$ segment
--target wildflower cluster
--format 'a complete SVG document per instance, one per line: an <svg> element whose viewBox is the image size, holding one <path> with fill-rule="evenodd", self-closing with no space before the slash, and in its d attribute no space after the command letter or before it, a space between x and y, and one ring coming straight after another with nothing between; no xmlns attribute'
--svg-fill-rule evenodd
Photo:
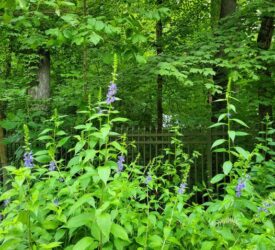
<svg viewBox="0 0 275 250"><path fill-rule="evenodd" d="M117 166L118 164L117 172L119 172L119 173L123 171L123 164L125 161L125 157L122 155L118 157Z"/></svg>
<svg viewBox="0 0 275 250"><path fill-rule="evenodd" d="M183 182L180 186L179 190L178 191L179 194L183 194L185 191L187 185L184 183Z"/></svg>
<svg viewBox="0 0 275 250"><path fill-rule="evenodd" d="M245 181L243 179L239 179L238 183L236 187L236 196L239 197L241 196L242 191L245 187Z"/></svg>
<svg viewBox="0 0 275 250"><path fill-rule="evenodd" d="M31 151L29 152L25 152L24 155L24 163L25 167L30 168L32 168L34 166L33 161L33 156Z"/></svg>
<svg viewBox="0 0 275 250"><path fill-rule="evenodd" d="M49 165L49 169L48 167L49 171L55 171L56 167L56 163L53 161L51 161Z"/></svg>
<svg viewBox="0 0 275 250"><path fill-rule="evenodd" d="M117 90L117 85L115 83L111 82L110 83L108 90L107 96L106 103L109 104L113 103L116 99L115 94L116 96Z"/></svg>
<svg viewBox="0 0 275 250"><path fill-rule="evenodd" d="M149 174L148 174L145 180L145 184L148 185L152 180L152 176Z"/></svg>

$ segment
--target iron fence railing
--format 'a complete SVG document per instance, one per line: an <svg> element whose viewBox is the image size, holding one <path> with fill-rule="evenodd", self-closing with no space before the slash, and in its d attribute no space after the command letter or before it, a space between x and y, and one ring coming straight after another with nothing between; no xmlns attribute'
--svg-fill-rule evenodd
<svg viewBox="0 0 275 250"><path fill-rule="evenodd" d="M219 129L185 130L184 130L179 131L182 135L178 137L182 142L185 153L192 154L193 150L199 152L199 157L194 159L194 161L191 167L189 179L189 184L200 186L204 183L207 185L213 176L222 171L221 165L225 161L227 157L225 153L212 153L211 146L214 141L219 138L224 138L227 132L223 129ZM114 130L120 134L127 134L127 142L134 142L135 147L129 147L128 154L126 159L128 163L136 160L137 154L141 155L138 159L137 164L145 166L153 158L163 153L165 148L174 147L171 144L171 139L175 134L165 130L160 133L154 128L126 127L121 127ZM8 159L13 160L16 153L20 155L20 150L18 153L18 148L20 148L20 143L8 144L7 147ZM72 152L68 153L62 150L58 156L68 162L72 156ZM251 140L245 139L242 143L250 147L255 143ZM199 198L196 195L196 200ZM111 138L113 141L115 138ZM253 138L254 136L249 137Z"/></svg>

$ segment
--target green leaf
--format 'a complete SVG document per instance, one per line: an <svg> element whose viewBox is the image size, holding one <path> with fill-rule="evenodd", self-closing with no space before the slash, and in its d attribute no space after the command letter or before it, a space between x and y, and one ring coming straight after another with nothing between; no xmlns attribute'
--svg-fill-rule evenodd
<svg viewBox="0 0 275 250"><path fill-rule="evenodd" d="M51 249L56 247L61 246L62 242L51 242L53 243L45 244L40 244L40 247L43 249Z"/></svg>
<svg viewBox="0 0 275 250"><path fill-rule="evenodd" d="M240 147L234 147L235 149L239 154L240 155L245 159L248 159L249 155L249 152Z"/></svg>
<svg viewBox="0 0 275 250"><path fill-rule="evenodd" d="M93 204L94 204L94 201L95 203L93 196L92 198L92 194L88 193L89 194L85 194L76 201L71 207L68 214L70 215L74 213L76 210L77 209L81 206L86 203Z"/></svg>
<svg viewBox="0 0 275 250"><path fill-rule="evenodd" d="M249 128L249 126L245 123L242 121L238 119L235 118L230 120L234 121L243 126Z"/></svg>
<svg viewBox="0 0 275 250"><path fill-rule="evenodd" d="M218 146L224 143L225 142L227 141L224 139L219 139L217 140L216 140L213 144L211 148L217 147Z"/></svg>
<svg viewBox="0 0 275 250"><path fill-rule="evenodd" d="M221 114L218 119L218 123L219 122L225 118L226 116L227 118L227 113L223 113L225 114ZM225 124L224 122L223 124Z"/></svg>
<svg viewBox="0 0 275 250"><path fill-rule="evenodd" d="M107 237L109 237L110 232L111 230L112 222L111 215L106 213L101 214L97 215L96 221L98 226L99 226L100 230L102 233L103 234Z"/></svg>
<svg viewBox="0 0 275 250"><path fill-rule="evenodd" d="M228 175L232 168L232 164L231 161L225 161L223 165L223 171L225 175Z"/></svg>
<svg viewBox="0 0 275 250"><path fill-rule="evenodd" d="M236 131L235 134L237 136L245 136L250 135L248 133L239 131Z"/></svg>
<svg viewBox="0 0 275 250"><path fill-rule="evenodd" d="M149 237L149 246L154 249L160 249L159 247L161 246L163 242L161 237L157 235L153 235Z"/></svg>
<svg viewBox="0 0 275 250"><path fill-rule="evenodd" d="M75 154L77 154L84 146L86 142L82 140L83 141L80 141L76 144L75 149Z"/></svg>
<svg viewBox="0 0 275 250"><path fill-rule="evenodd" d="M202 244L201 249L204 250L212 250L215 242L213 241L204 241Z"/></svg>
<svg viewBox="0 0 275 250"><path fill-rule="evenodd" d="M47 155L41 155L36 157L35 156L35 161L39 162L40 163L47 163L51 161L51 158Z"/></svg>
<svg viewBox="0 0 275 250"><path fill-rule="evenodd" d="M70 137L71 136L66 136L68 137L65 137L58 141L57 146L57 147L61 147L67 142Z"/></svg>
<svg viewBox="0 0 275 250"><path fill-rule="evenodd" d="M222 180L225 176L224 174L219 174L215 176L211 179L210 183L211 182L213 184L214 184Z"/></svg>
<svg viewBox="0 0 275 250"><path fill-rule="evenodd" d="M109 167L103 166L102 167L98 167L98 169L97 170L100 178L105 184L105 186L109 178L110 174L111 171Z"/></svg>
<svg viewBox="0 0 275 250"><path fill-rule="evenodd" d="M112 224L111 229L111 233L117 238L119 238L126 241L129 241L128 235L125 229L121 226L117 224Z"/></svg>
<svg viewBox="0 0 275 250"><path fill-rule="evenodd" d="M90 222L92 218L92 214L88 213L84 213L79 215L78 215L71 218L69 220L67 224L67 227L70 228L76 228L80 227L84 225L86 225Z"/></svg>
<svg viewBox="0 0 275 250"><path fill-rule="evenodd" d="M113 119L112 118L111 122L125 122L129 121L129 119L120 117L118 117Z"/></svg>
<svg viewBox="0 0 275 250"><path fill-rule="evenodd" d="M89 41L95 45L97 45L100 41L102 38L101 36L100 36L94 32L89 36Z"/></svg>
<svg viewBox="0 0 275 250"><path fill-rule="evenodd" d="M226 124L227 123L223 123L219 122L214 124L208 127L211 128L222 126L225 126Z"/></svg>
<svg viewBox="0 0 275 250"><path fill-rule="evenodd" d="M94 239L90 237L85 237L81 239L74 245L73 250L78 250L95 249L97 246L97 244L95 244Z"/></svg>
<svg viewBox="0 0 275 250"><path fill-rule="evenodd" d="M90 150L86 150L85 153L85 158L83 162L85 163L91 160L92 162L95 156L97 151L92 149L88 149Z"/></svg>
<svg viewBox="0 0 275 250"><path fill-rule="evenodd" d="M236 132L231 130L232 131L228 131L228 134L230 138L232 141L233 142L234 142L236 134Z"/></svg>

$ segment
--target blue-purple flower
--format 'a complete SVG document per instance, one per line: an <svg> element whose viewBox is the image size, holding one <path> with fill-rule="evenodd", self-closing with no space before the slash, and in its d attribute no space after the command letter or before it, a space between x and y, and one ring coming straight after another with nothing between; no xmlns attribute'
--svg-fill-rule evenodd
<svg viewBox="0 0 275 250"><path fill-rule="evenodd" d="M49 165L49 169L48 167L49 171L55 171L56 167L56 165L55 161L51 161Z"/></svg>
<svg viewBox="0 0 275 250"><path fill-rule="evenodd" d="M64 178L61 177L57 180L59 180L59 182L64 182Z"/></svg>
<svg viewBox="0 0 275 250"><path fill-rule="evenodd" d="M121 156L118 156L117 166L118 164L117 172L122 172L123 170L123 163L125 162L125 158L122 154Z"/></svg>
<svg viewBox="0 0 275 250"><path fill-rule="evenodd" d="M10 204L10 199L7 199L3 201L3 203L5 207L8 206L9 202Z"/></svg>
<svg viewBox="0 0 275 250"><path fill-rule="evenodd" d="M239 197L241 196L242 191L245 187L245 184L244 180L241 179L240 178L236 187L236 196Z"/></svg>
<svg viewBox="0 0 275 250"><path fill-rule="evenodd" d="M33 161L33 156L31 151L29 152L25 152L24 155L24 163L25 167L30 168L32 168L34 166Z"/></svg>
<svg viewBox="0 0 275 250"><path fill-rule="evenodd" d="M116 96L117 90L117 85L115 83L111 82L110 83L108 90L107 96L106 103L109 104L113 103L116 99L115 94Z"/></svg>
<svg viewBox="0 0 275 250"><path fill-rule="evenodd" d="M259 212L263 212L268 213L269 212L267 208L263 207L259 207L258 210Z"/></svg>
<svg viewBox="0 0 275 250"><path fill-rule="evenodd" d="M54 205L57 206L59 205L59 201L56 197L53 201Z"/></svg>
<svg viewBox="0 0 275 250"><path fill-rule="evenodd" d="M145 180L145 184L148 185L152 180L152 176L149 174L148 174Z"/></svg>
<svg viewBox="0 0 275 250"><path fill-rule="evenodd" d="M179 194L183 194L185 191L187 184L183 183L180 185L180 187L178 191Z"/></svg>

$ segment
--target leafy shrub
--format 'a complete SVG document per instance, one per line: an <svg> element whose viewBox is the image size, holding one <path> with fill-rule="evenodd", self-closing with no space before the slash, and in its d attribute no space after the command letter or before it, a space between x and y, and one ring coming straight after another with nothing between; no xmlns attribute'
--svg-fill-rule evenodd
<svg viewBox="0 0 275 250"><path fill-rule="evenodd" d="M273 249L275 245L274 233L275 193L270 181L262 182L256 179L274 171L274 158L266 161L261 152L263 144L257 146L253 151L249 152L239 147L234 147L229 143L228 153L233 155L223 165L224 173L214 177L212 183L218 182L228 175L231 182L220 184L225 186L225 195L220 199L213 199L210 192L210 200L203 204L190 203L190 199L195 191L187 184L188 173L192 167L192 161L197 155L196 151L190 156L183 152L181 143L176 136L171 140L175 147L166 150L165 154L154 159L146 167L137 165L135 161L128 164L125 163L128 147L125 136L115 133L112 129L114 124L127 121L125 118L117 117L118 112L113 108L112 103L117 100L115 96L117 90L115 84L111 83L107 96L107 101L99 101L94 107L89 103L87 109L79 112L85 117L86 122L75 127L77 133L71 136L61 129L63 118L55 112L49 121L51 125L40 133L38 140L45 143L45 149L35 152L31 151L28 129L25 125L25 151L24 158L19 167L7 166L6 169L10 177L6 185L6 191L1 194L0 199L2 203L0 237L1 249L64 249L68 250L87 249L254 249ZM67 143L74 144L70 150L73 155L68 162L64 162L60 156L61 149ZM229 127L231 117L222 114L222 119L227 117ZM213 143L215 147L225 142L217 141ZM228 140L233 140L230 131ZM269 148L269 153L275 153ZM242 122L234 118L237 123Z"/></svg>

